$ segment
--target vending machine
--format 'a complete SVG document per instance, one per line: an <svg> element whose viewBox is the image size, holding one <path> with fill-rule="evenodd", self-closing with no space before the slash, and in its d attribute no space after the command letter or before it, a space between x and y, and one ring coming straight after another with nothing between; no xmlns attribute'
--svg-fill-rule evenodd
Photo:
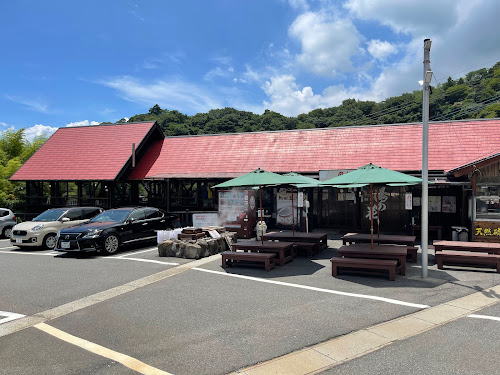
<svg viewBox="0 0 500 375"><path fill-rule="evenodd" d="M219 191L219 222L229 231L236 232L238 238L249 238L253 237L257 219L256 216L256 191L252 189L233 189L231 190L223 190Z"/></svg>

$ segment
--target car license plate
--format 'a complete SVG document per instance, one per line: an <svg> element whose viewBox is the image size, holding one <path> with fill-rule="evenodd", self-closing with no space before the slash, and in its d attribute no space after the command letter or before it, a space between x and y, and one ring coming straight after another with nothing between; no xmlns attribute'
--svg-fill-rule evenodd
<svg viewBox="0 0 500 375"><path fill-rule="evenodd" d="M16 238L16 244L22 244L22 239L20 238Z"/></svg>
<svg viewBox="0 0 500 375"><path fill-rule="evenodd" d="M61 242L61 248L65 249L69 249L70 247L70 242Z"/></svg>

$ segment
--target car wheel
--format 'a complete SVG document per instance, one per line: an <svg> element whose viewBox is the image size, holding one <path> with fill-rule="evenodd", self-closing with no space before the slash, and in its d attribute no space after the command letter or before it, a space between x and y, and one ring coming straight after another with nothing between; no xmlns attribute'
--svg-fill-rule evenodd
<svg viewBox="0 0 500 375"><path fill-rule="evenodd" d="M110 255L115 253L118 251L120 243L118 236L114 234L109 234L104 240L103 247L103 251L106 255Z"/></svg>
<svg viewBox="0 0 500 375"><path fill-rule="evenodd" d="M3 237L8 238L10 238L12 229L12 227L5 227L3 230L2 235L3 233Z"/></svg>
<svg viewBox="0 0 500 375"><path fill-rule="evenodd" d="M55 248L56 244L56 235L54 234L48 234L44 237L43 242L43 247L51 250Z"/></svg>

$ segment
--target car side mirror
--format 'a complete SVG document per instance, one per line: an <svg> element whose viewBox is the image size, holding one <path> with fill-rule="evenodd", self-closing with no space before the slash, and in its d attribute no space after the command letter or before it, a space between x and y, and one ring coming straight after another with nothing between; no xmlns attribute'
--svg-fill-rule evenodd
<svg viewBox="0 0 500 375"><path fill-rule="evenodd" d="M68 222L71 220L69 218L65 217L61 219L61 222L65 223L63 222Z"/></svg>

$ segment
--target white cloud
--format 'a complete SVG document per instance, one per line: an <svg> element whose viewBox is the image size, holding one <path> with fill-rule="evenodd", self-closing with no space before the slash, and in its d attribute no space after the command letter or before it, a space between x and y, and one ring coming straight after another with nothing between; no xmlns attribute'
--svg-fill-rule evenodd
<svg viewBox="0 0 500 375"><path fill-rule="evenodd" d="M269 97L263 104L268 108L290 116L295 116L315 108L337 106L346 98L380 101L390 97L421 89L417 82L422 76L423 38L432 38L431 65L437 79L443 82L450 74L456 79L469 71L490 66L500 58L500 34L496 31L497 17L500 12L500 3L483 0L408 1L402 2L394 0L348 0L344 6L350 10L345 19L333 17L323 10L314 13L307 12L298 16L289 29L289 35L301 42L302 49L295 60L299 63L293 68L277 69L266 78L261 78L272 69L247 69L257 79L262 79L264 93ZM364 53L360 46L362 41L369 38L370 34L363 35L355 26L357 19L368 20L375 24L388 26L396 33L407 33L386 37L385 41L374 39L366 43L368 54ZM317 74L328 75L332 78L321 92L306 80L303 86L298 84L296 78L305 79L304 70L310 70ZM332 72L343 73L342 77L346 87L339 82ZM380 61L376 66L370 59ZM352 58L359 64L353 67Z"/></svg>
<svg viewBox="0 0 500 375"><path fill-rule="evenodd" d="M205 74L204 79L204 80L209 81L211 81L218 77L224 78L228 78L232 76L234 71L235 70L231 67L227 68L217 67L213 69L212 69Z"/></svg>
<svg viewBox="0 0 500 375"><path fill-rule="evenodd" d="M289 35L301 42L302 52L297 57L297 62L304 68L316 74L333 77L339 72L349 72L353 70L351 59L352 56L360 52L360 44L363 37L358 31L353 23L348 19L337 18L324 12L307 12L298 16L289 28Z"/></svg>
<svg viewBox="0 0 500 375"><path fill-rule="evenodd" d="M8 127L8 124L4 122L0 122L0 126L3 127Z"/></svg>
<svg viewBox="0 0 500 375"><path fill-rule="evenodd" d="M88 122L90 121L88 120L82 120L84 121L72 122L66 125L66 127L73 127L84 126L88 126L99 125L99 122L95 121Z"/></svg>
<svg viewBox="0 0 500 375"><path fill-rule="evenodd" d="M379 59L383 59L390 55L395 53L396 51L397 53L397 48L392 44L390 42L377 40L375 39L376 40L371 40L368 44L368 51L374 58Z"/></svg>
<svg viewBox="0 0 500 375"><path fill-rule="evenodd" d="M288 0L289 5L294 9L303 10L307 11L309 9L309 5L307 1L308 0Z"/></svg>
<svg viewBox="0 0 500 375"><path fill-rule="evenodd" d="M43 113L47 113L49 112L48 105L44 103L41 99L35 99L21 98L16 96L6 95L5 94L5 98L15 103L21 104L27 107L31 110L37 111Z"/></svg>
<svg viewBox="0 0 500 375"><path fill-rule="evenodd" d="M344 5L355 17L365 20L374 20L382 24L390 27L396 32L417 34L434 33L448 29L454 25L459 16L458 10L460 1L454 0L407 0L403 1L399 0L348 0ZM472 0L466 0L469 2L475 2Z"/></svg>
<svg viewBox="0 0 500 375"><path fill-rule="evenodd" d="M46 126L41 124L37 124L33 126L25 129L25 139L31 142L37 137L40 136L50 137L58 128L56 127Z"/></svg>
<svg viewBox="0 0 500 375"><path fill-rule="evenodd" d="M156 80L152 83L146 83L129 76L123 76L100 81L99 83L105 86L115 89L126 100L151 106L158 103L162 108L179 109L188 112L206 112L214 108L221 108L220 102L214 98L214 93L209 89L204 88L198 85L181 81L172 81Z"/></svg>
<svg viewBox="0 0 500 375"><path fill-rule="evenodd" d="M163 60L159 58L145 58L143 62L142 67L149 70L156 69L160 68L164 63L164 60Z"/></svg>
<svg viewBox="0 0 500 375"><path fill-rule="evenodd" d="M343 100L348 98L353 94L349 92L341 85L331 86L324 90L322 94L314 94L313 89L309 86L300 88L292 75L273 76L269 81L265 82L263 89L270 99L270 101L264 101L264 107L287 116L296 116L302 113L307 113L316 108L323 107L330 107L340 105Z"/></svg>

